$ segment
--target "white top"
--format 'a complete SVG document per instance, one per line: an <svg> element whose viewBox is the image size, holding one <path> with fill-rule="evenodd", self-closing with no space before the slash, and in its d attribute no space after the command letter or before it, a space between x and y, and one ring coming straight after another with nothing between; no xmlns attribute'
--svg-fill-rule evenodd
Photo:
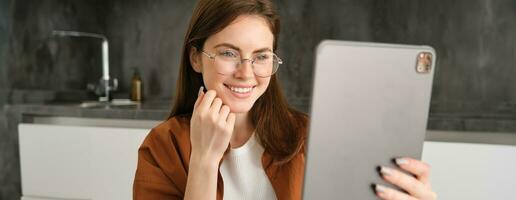
<svg viewBox="0 0 516 200"><path fill-rule="evenodd" d="M224 187L224 199L229 200L237 199L240 200L263 200L276 199L276 195L267 175L264 170L262 164L262 155L264 151L263 147L255 140L254 133L245 144L238 148L231 149L224 158L220 167L220 172L223 179Z"/></svg>

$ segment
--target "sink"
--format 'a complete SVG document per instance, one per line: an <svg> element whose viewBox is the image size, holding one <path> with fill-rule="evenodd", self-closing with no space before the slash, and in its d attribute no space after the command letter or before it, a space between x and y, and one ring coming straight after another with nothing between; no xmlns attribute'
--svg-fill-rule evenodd
<svg viewBox="0 0 516 200"><path fill-rule="evenodd" d="M114 99L110 102L90 101L85 101L80 104L79 103L79 107L84 108L99 108L106 107L104 108L115 107L129 107L136 106L140 105L140 102L133 101L126 99Z"/></svg>

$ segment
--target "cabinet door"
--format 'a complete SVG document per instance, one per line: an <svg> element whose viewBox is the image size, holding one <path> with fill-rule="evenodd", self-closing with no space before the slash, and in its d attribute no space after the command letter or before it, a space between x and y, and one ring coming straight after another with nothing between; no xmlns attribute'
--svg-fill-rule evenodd
<svg viewBox="0 0 516 200"><path fill-rule="evenodd" d="M97 200L132 199L132 188L137 162L137 150L143 141L149 130L139 129L107 128L96 128L90 130L92 147L90 152L92 156L91 165L93 181L91 187L93 191L92 199Z"/></svg>
<svg viewBox="0 0 516 200"><path fill-rule="evenodd" d="M31 197L41 197L71 199L132 199L132 185L137 159L137 150L147 133L147 129L72 126L33 124L19 124L20 154L23 196L26 198Z"/></svg>
<svg viewBox="0 0 516 200"><path fill-rule="evenodd" d="M450 200L465 199L470 200L501 199L514 199L514 191L516 180L516 146L506 145L483 144L444 142L427 142L424 143L423 160L432 166L431 173L431 177L432 187L438 195L440 200Z"/></svg>

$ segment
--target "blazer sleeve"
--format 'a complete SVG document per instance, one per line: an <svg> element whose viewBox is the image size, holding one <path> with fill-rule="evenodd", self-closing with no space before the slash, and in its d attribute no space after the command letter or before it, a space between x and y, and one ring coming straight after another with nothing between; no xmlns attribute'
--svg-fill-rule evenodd
<svg viewBox="0 0 516 200"><path fill-rule="evenodd" d="M149 133L140 147L138 151L138 161L133 186L133 199L138 200L161 199L169 199L173 200L178 199L183 199L186 185L186 172L180 154L178 147L174 145L172 134L168 133L168 130L161 130L158 128L154 128Z"/></svg>

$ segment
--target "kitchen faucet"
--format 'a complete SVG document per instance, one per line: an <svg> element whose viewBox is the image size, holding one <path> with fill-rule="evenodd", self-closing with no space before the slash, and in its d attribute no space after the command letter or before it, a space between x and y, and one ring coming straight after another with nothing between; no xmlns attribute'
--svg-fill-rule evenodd
<svg viewBox="0 0 516 200"><path fill-rule="evenodd" d="M108 40L106 36L101 34L83 32L71 31L55 30L51 33L55 36L66 37L88 37L100 39L102 40L102 48L101 46L102 54L102 76L97 87L91 84L88 84L88 89L94 90L97 95L99 95L99 102L110 102L110 91L116 91L118 87L118 80L115 78L110 78L109 73L109 69ZM112 79L112 84L110 83Z"/></svg>

